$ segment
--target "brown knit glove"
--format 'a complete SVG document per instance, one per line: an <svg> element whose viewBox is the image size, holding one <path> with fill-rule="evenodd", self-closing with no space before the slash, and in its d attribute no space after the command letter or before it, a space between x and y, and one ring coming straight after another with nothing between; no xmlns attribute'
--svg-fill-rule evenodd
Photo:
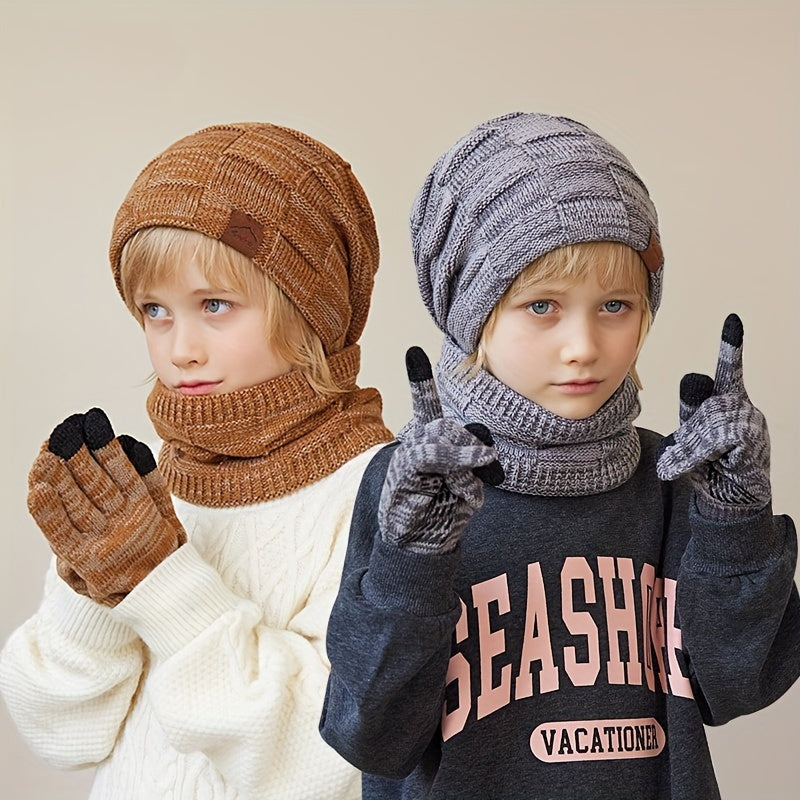
<svg viewBox="0 0 800 800"><path fill-rule="evenodd" d="M84 414L72 415L54 429L48 441L44 443L29 475L28 509L49 541L58 561L58 573L74 590L108 606L115 606L157 565L186 541L186 535L174 511L169 493L148 447L129 436L116 437L104 411L95 408Z"/></svg>

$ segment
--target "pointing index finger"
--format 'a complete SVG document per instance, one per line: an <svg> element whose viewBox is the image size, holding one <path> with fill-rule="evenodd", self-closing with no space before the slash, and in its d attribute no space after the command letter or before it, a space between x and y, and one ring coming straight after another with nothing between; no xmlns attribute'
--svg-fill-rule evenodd
<svg viewBox="0 0 800 800"><path fill-rule="evenodd" d="M715 394L721 394L738 391L745 392L743 378L742 352L743 348L743 324L737 314L731 314L726 318L723 328L714 384Z"/></svg>
<svg viewBox="0 0 800 800"><path fill-rule="evenodd" d="M441 404L434 380L430 361L422 348L413 345L406 353L406 367L411 391L413 416L415 425L419 428L430 422L443 416Z"/></svg>

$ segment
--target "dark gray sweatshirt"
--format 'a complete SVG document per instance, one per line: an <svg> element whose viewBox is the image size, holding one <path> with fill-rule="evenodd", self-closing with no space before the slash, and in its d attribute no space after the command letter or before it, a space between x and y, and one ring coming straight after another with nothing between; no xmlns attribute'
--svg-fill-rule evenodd
<svg viewBox="0 0 800 800"><path fill-rule="evenodd" d="M659 434L641 429L642 457L634 476L620 488L591 497L551 498L514 493L486 486L484 506L473 516L455 553L444 555L416 554L382 542L377 525L378 500L394 444L380 451L366 471L356 503L341 589L331 616L327 645L332 667L320 729L325 740L364 773L364 800L398 798L533 799L538 798L657 798L708 799L720 797L703 729L764 707L784 693L800 675L800 602L794 580L796 537L793 521L768 510L729 525L703 519L694 506L689 480L661 483L654 473Z"/></svg>

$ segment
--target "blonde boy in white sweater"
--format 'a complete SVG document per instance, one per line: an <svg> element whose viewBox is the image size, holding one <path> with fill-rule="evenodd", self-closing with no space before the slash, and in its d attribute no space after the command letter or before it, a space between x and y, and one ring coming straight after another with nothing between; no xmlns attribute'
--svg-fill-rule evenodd
<svg viewBox="0 0 800 800"><path fill-rule="evenodd" d="M267 124L214 125L180 140L154 159L138 177L117 214L110 247L111 268L122 297L143 328L156 379L146 407L162 442L157 467L148 447L126 435L117 437L101 409L73 415L54 429L31 470L28 506L55 552L41 607L6 643L0 662L0 688L19 730L36 752L57 767L98 767L91 798L109 800L233 798L358 798L359 773L323 743L316 729L329 667L323 646L328 615L337 590L354 498L364 469L376 447L392 437L383 424L378 391L358 388L359 348L379 256L372 210L349 165L330 149L303 133Z"/></svg>

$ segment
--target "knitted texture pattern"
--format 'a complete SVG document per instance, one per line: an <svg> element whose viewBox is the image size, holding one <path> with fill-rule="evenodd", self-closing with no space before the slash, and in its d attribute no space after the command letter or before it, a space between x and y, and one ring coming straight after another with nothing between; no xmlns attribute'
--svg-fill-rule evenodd
<svg viewBox="0 0 800 800"><path fill-rule="evenodd" d="M474 435L453 420L440 418L426 423L418 432L406 436L392 457L380 499L379 524L383 540L416 552L450 552L455 548L465 527L475 510L483 504L483 482L473 474L473 468L490 463L497 458L492 448L484 444Z"/></svg>
<svg viewBox="0 0 800 800"><path fill-rule="evenodd" d="M663 480L670 480L689 472L696 487L698 508L707 517L721 521L735 521L737 517L754 513L767 506L771 499L769 470L770 460L770 443L765 417L751 402L744 387L742 362L743 326L738 316L732 313L724 323L715 379L694 372L683 377L680 393L680 428L663 441L657 467L659 477Z"/></svg>
<svg viewBox="0 0 800 800"><path fill-rule="evenodd" d="M348 392L332 396L318 396L301 373L295 370L250 388L228 393L194 396L180 395L157 382L148 399L148 413L163 443L158 465L171 492L184 500L205 506L224 507L247 505L286 495L329 475L346 462L373 445L393 439L381 419L381 397L375 389L355 386L360 360L359 345L353 345L329 358L333 379Z"/></svg>
<svg viewBox="0 0 800 800"><path fill-rule="evenodd" d="M436 324L468 354L476 348L484 321L517 275L535 259L560 246L592 241L616 241L638 250L648 271L650 303L654 314L661 298L663 255L659 241L657 214L646 188L625 156L593 131L573 120L541 114L513 113L478 125L438 159L415 200L410 219L414 258L422 297Z"/></svg>
<svg viewBox="0 0 800 800"><path fill-rule="evenodd" d="M415 552L450 553L457 545L462 532L475 510L483 504L483 480L475 470L498 464L487 429L469 431L454 420L444 418L427 356L420 348L411 348L406 356L414 414L410 429L391 459L380 498L378 517L381 534L384 541ZM484 479L493 479L484 472ZM501 469L498 480L503 479Z"/></svg>
<svg viewBox="0 0 800 800"><path fill-rule="evenodd" d="M362 776L322 741L317 728L329 669L325 651L326 624L340 581L352 509L363 471L375 454L374 449L361 454L329 476L290 495L241 508L209 508L175 500L175 510L191 540L170 556L113 609L74 593L50 570L42 604L34 616L8 639L0 657L0 689L18 727L36 754L61 768L76 769L98 764L91 800L252 800L259 797L286 800L357 800Z"/></svg>
<svg viewBox="0 0 800 800"><path fill-rule="evenodd" d="M116 438L105 414L98 408L86 413L73 415L56 427L35 461L29 476L28 508L58 557L58 572L74 590L104 605L115 606L156 566L187 540L185 534L174 512L169 495L148 447L128 437L122 441Z"/></svg>
<svg viewBox="0 0 800 800"><path fill-rule="evenodd" d="M141 228L168 226L192 230L222 241L247 256L285 292L319 336L328 354L357 341L366 321L379 251L373 215L365 193L346 162L329 148L302 132L262 122L211 126L179 140L151 161L137 178L116 215L109 251L114 278L121 293L120 258L125 242Z"/></svg>
<svg viewBox="0 0 800 800"><path fill-rule="evenodd" d="M483 369L470 379L457 369L467 355L446 336L435 375L445 414L460 423L481 422L491 431L498 457L506 475L499 488L522 493L549 496L578 496L595 494L613 489L629 479L640 460L640 440L633 423L640 410L637 389L631 377L627 377L613 395L597 412L585 419L564 419L514 391Z"/></svg>

